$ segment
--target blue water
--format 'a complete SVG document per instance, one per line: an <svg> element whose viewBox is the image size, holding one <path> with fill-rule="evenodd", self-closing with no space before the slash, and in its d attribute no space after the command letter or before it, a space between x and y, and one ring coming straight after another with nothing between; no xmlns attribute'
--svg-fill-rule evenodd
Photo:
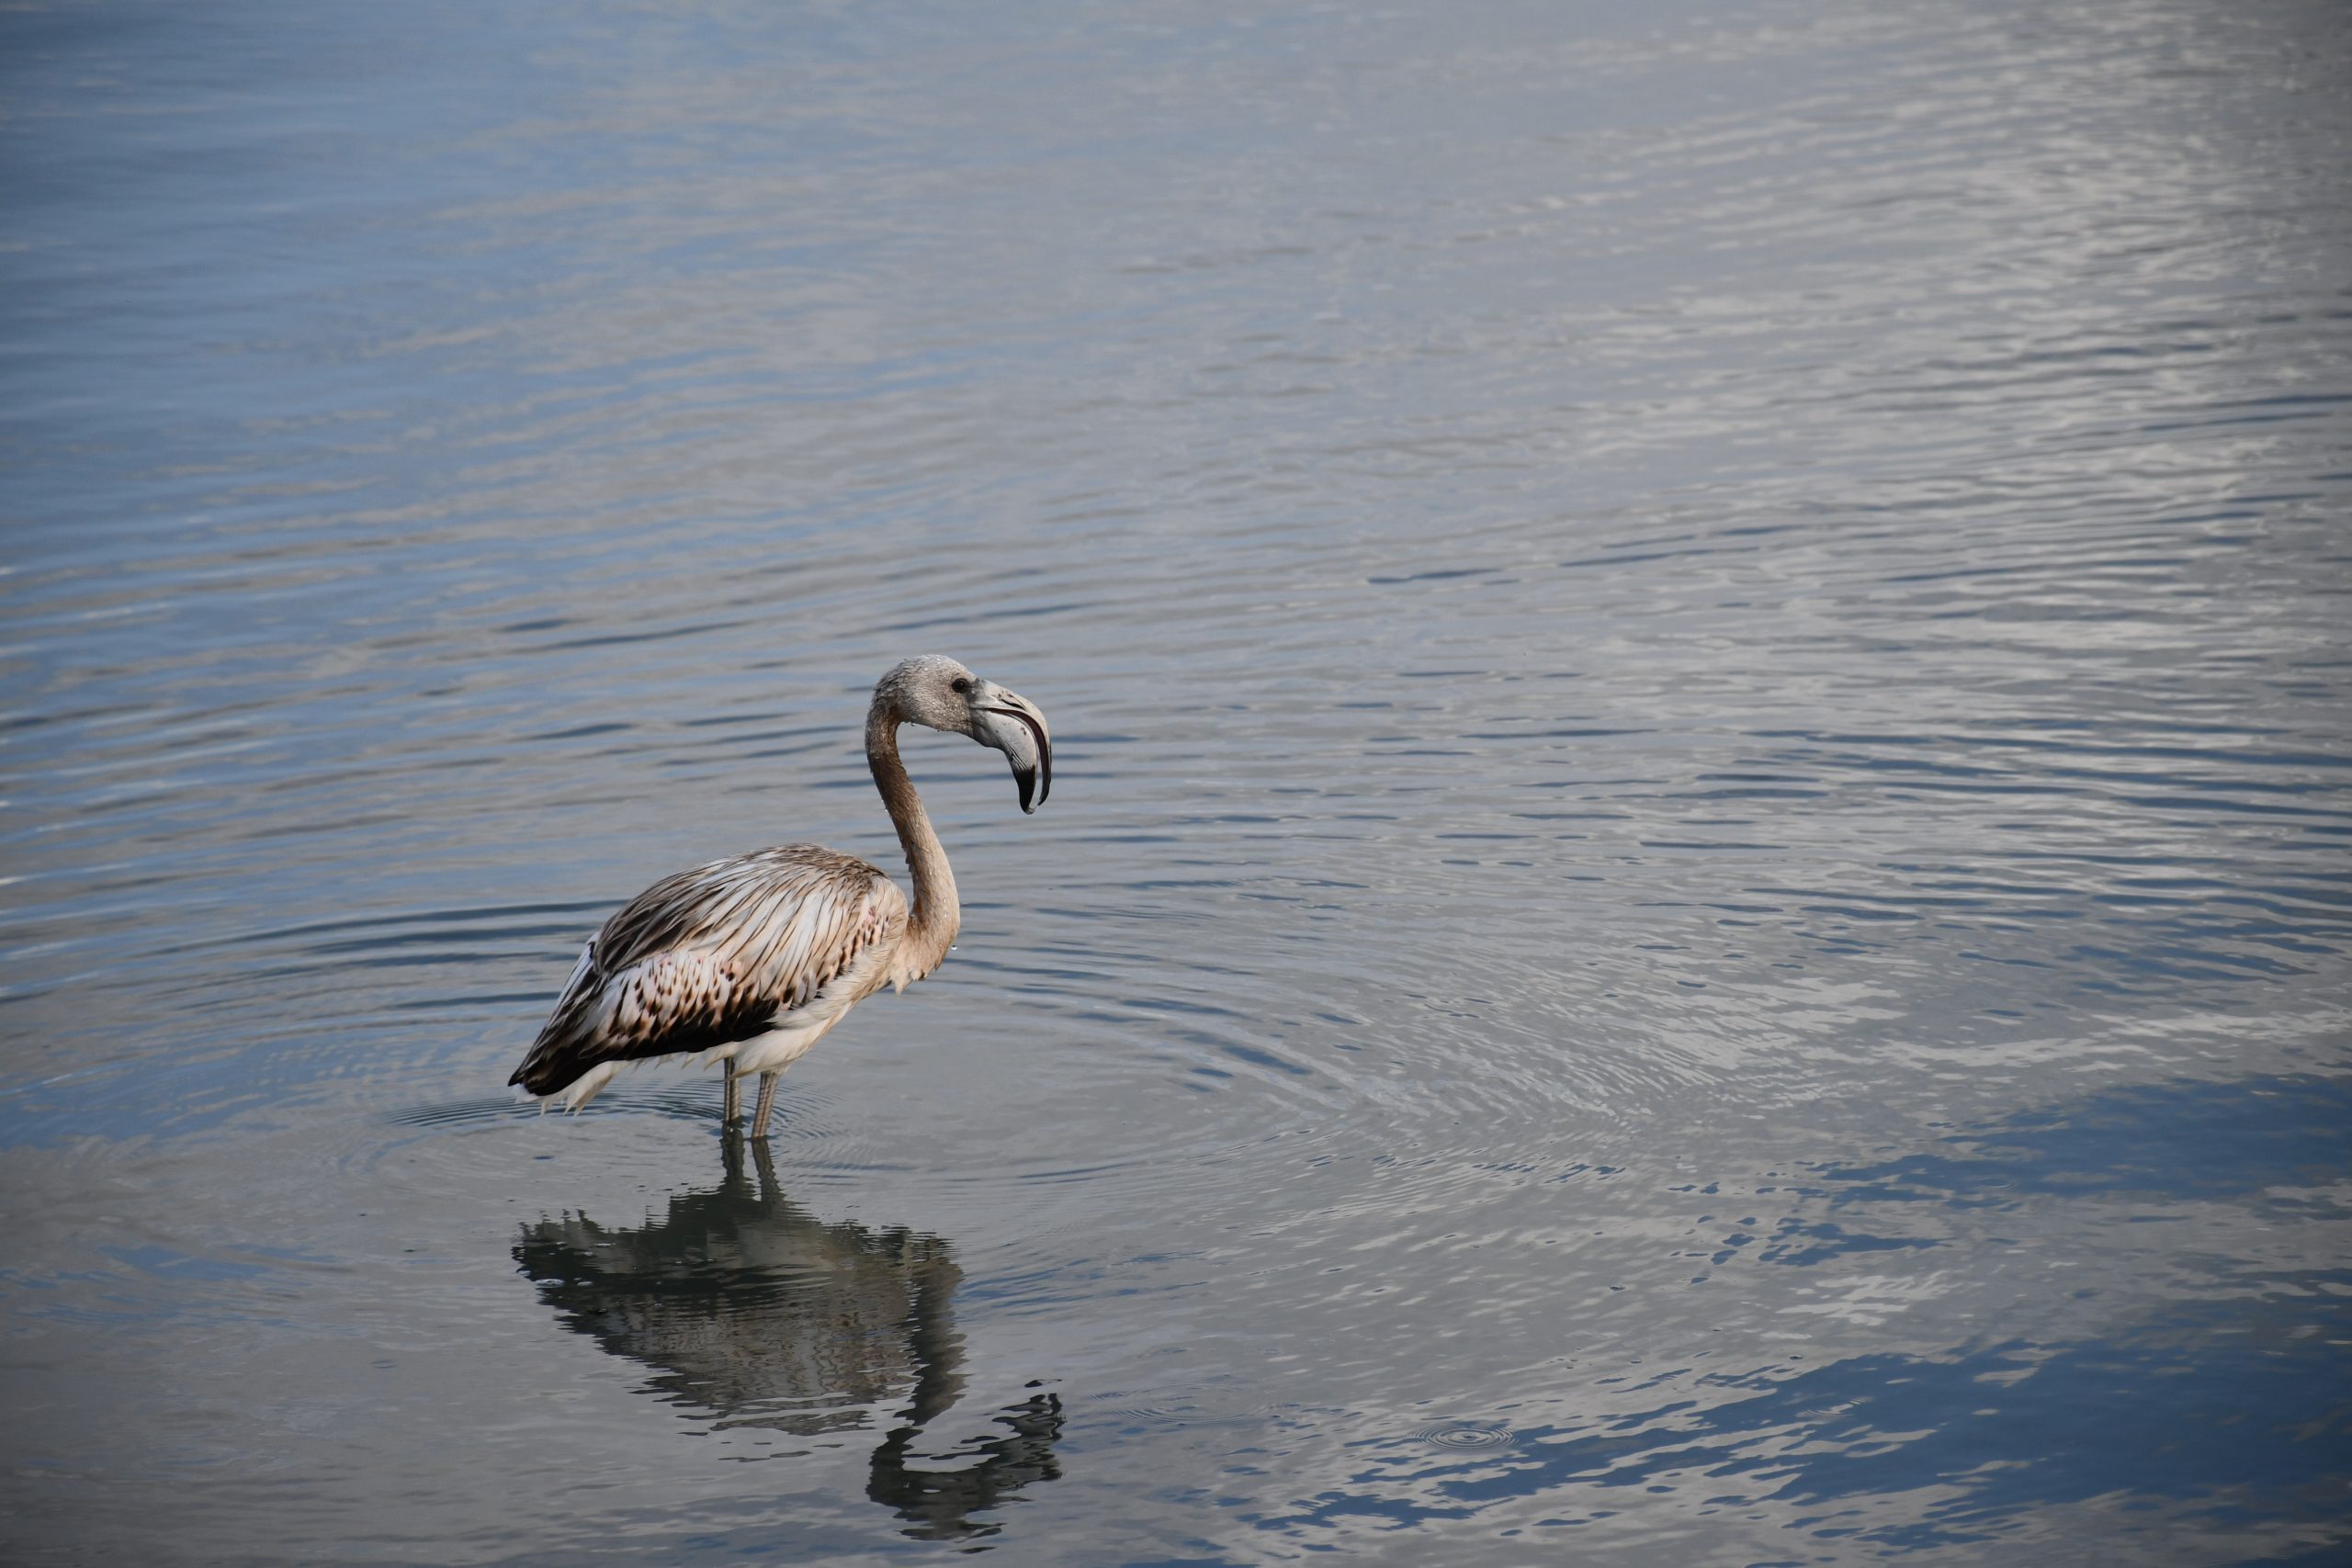
<svg viewBox="0 0 2352 1568"><path fill-rule="evenodd" d="M2352 1554L2352 757L2344 615L2352 565L2352 13L2335 4L1272 6L295 6L31 4L0 17L0 615L6 617L0 881L0 1553L12 1562L849 1562L992 1551L1017 1563L1762 1564L2322 1563ZM714 1077L663 1068L623 1078L582 1118L539 1117L502 1087L596 923L658 874L795 838L899 863L858 747L866 689L895 659L946 651L1042 705L1058 745L1052 800L1024 818L997 757L936 736L907 744L967 899L960 947L937 976L865 1005L790 1075L768 1149L721 1141Z"/></svg>

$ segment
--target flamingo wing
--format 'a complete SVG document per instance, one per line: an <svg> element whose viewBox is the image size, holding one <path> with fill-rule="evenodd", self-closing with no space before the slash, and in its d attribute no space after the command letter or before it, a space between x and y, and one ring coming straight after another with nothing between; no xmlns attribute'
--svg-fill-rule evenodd
<svg viewBox="0 0 2352 1568"><path fill-rule="evenodd" d="M707 864L659 881L614 915L589 944L548 1021L510 1081L541 1096L558 1092L599 1065L708 1050L757 1037L813 1000L875 946L898 942L909 919L906 897L882 872L867 863L811 845L789 845Z"/></svg>

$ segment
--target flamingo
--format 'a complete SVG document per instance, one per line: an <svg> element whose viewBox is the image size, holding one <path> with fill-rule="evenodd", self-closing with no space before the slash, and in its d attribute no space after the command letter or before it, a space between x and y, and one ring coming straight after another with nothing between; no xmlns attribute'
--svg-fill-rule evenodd
<svg viewBox="0 0 2352 1568"><path fill-rule="evenodd" d="M778 1078L858 1002L887 986L899 992L943 963L959 929L960 908L950 864L898 753L898 728L909 723L961 735L1006 753L1025 815L1045 800L1051 787L1051 740L1044 716L1033 703L942 656L923 656L899 662L876 682L865 730L868 765L905 852L914 891L912 904L877 866L812 844L795 843L712 863L658 881L610 918L586 948L546 1024L509 1082L578 1111L629 1061L695 1056L726 1064L722 1124L731 1130L740 1119L740 1080L757 1074L761 1082L751 1137L766 1137Z"/></svg>

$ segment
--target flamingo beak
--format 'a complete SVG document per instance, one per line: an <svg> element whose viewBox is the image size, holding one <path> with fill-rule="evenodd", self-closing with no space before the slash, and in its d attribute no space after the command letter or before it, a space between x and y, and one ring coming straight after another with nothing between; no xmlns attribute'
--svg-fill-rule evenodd
<svg viewBox="0 0 2352 1568"><path fill-rule="evenodd" d="M1051 738L1044 716L1034 704L1001 687L988 682L973 701L974 738L1007 754L1019 791L1023 814L1032 813L1050 794L1052 776Z"/></svg>

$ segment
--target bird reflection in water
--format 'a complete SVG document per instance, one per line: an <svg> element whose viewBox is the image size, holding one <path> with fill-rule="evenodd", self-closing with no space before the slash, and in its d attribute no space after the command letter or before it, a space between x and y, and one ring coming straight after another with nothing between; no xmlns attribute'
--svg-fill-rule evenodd
<svg viewBox="0 0 2352 1568"><path fill-rule="evenodd" d="M745 1177L742 1139L727 1137L725 1179L717 1190L673 1196L666 1215L635 1228L610 1229L579 1215L526 1225L514 1256L566 1326L594 1337L605 1350L657 1370L653 1386L674 1403L715 1415L721 1427L763 1427L807 1437L861 1428L871 1408L905 1398L897 1424L871 1455L867 1495L910 1522L905 1533L920 1539L956 1540L995 1534L998 1523L974 1520L1034 1482L1058 1478L1054 1449L1063 1421L1057 1396L1044 1391L995 1415L992 1432L918 1462L918 1439L963 1394L963 1340L953 1325L952 1299L962 1276L947 1242L934 1236L821 1221L783 1195L765 1143L752 1145L757 1183Z"/></svg>

